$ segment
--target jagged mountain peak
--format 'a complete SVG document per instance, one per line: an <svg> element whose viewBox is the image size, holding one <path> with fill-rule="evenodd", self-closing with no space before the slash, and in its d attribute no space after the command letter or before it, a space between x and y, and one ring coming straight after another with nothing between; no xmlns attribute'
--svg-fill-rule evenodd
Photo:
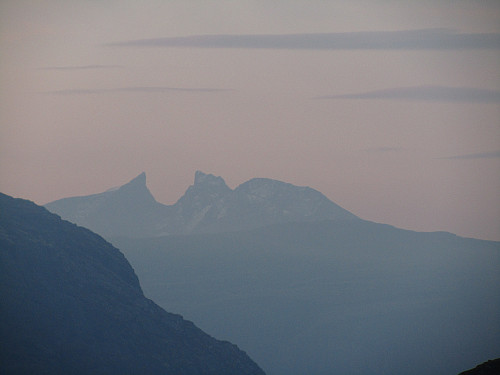
<svg viewBox="0 0 500 375"><path fill-rule="evenodd" d="M166 206L156 201L146 185L146 176L144 172L122 186L100 194L84 197L62 199L46 205L48 209L71 221L107 236L125 236L140 237L176 234L235 231L254 228L272 224L295 221L309 221L330 219L341 220L350 220L358 218L334 203L321 193L315 189L267 178L254 178L240 185L234 190L227 186L223 178L197 170L194 176L194 181L174 205Z"/></svg>
<svg viewBox="0 0 500 375"><path fill-rule="evenodd" d="M222 177L216 176L212 174L207 174L198 170L195 174L194 184L188 187L184 195L175 204L181 211L193 213L193 210L199 210L211 205L232 192L232 191L226 184Z"/></svg>
<svg viewBox="0 0 500 375"><path fill-rule="evenodd" d="M188 187L184 195L179 200L176 204L181 204L194 199L198 201L201 199L203 201L216 199L233 191L226 185L226 184L222 177L216 176L212 174L207 174L198 170L195 173L194 184Z"/></svg>
<svg viewBox="0 0 500 375"><path fill-rule="evenodd" d="M147 208L155 207L158 203L150 191L146 184L146 176L144 172L142 173L127 183L118 188L117 191L108 198L108 202L115 205L141 210Z"/></svg>
<svg viewBox="0 0 500 375"><path fill-rule="evenodd" d="M149 191L146 185L146 175L144 171L137 176L128 182L122 185L111 188L105 191L104 193L110 193L115 192L121 190L128 190L132 189L136 190L145 189Z"/></svg>
<svg viewBox="0 0 500 375"><path fill-rule="evenodd" d="M146 185L146 174L143 172L124 185L93 195L61 199L48 203L45 207L51 211L72 222L88 228L102 235L117 234L121 235L130 234L134 235L150 233L154 233L156 229L152 228L150 221L154 219L159 220L165 213L166 207L156 201Z"/></svg>
<svg viewBox="0 0 500 375"><path fill-rule="evenodd" d="M223 178L219 176L216 176L212 174L207 174L201 171L198 170L195 172L194 185L207 185L216 186L227 187L227 186Z"/></svg>
<svg viewBox="0 0 500 375"><path fill-rule="evenodd" d="M116 190L121 191L133 191L135 192L146 191L150 194L148 189L146 185L146 176L145 172L143 172L131 180L127 183L121 186Z"/></svg>
<svg viewBox="0 0 500 375"><path fill-rule="evenodd" d="M129 182L125 185L146 185L146 174L145 172L141 172L138 176L134 178Z"/></svg>

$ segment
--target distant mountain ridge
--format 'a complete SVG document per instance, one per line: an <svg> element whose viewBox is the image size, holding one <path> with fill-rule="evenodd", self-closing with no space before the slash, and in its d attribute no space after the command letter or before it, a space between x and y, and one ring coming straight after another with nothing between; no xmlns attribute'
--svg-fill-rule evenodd
<svg viewBox="0 0 500 375"><path fill-rule="evenodd" d="M0 373L5 375L36 374L84 374L211 375L232 374L264 375L263 371L243 352L229 342L216 340L179 315L168 313L144 296L134 271L121 252L95 233L68 222L29 201L13 198L0 193Z"/></svg>
<svg viewBox="0 0 500 375"><path fill-rule="evenodd" d="M464 238L445 232L420 233L362 220L329 200L318 191L273 180L255 178L231 190L222 178L197 171L193 183L175 204L168 206L153 204L154 210L133 209L135 203L150 197L143 174L130 182L136 189L124 186L107 193L67 200L64 209L70 214L79 210L88 213L87 218L97 215L101 221L117 221L117 211L156 233L148 237L131 226L129 233L110 232L102 234L122 250L138 274L146 294L160 305L182 314L216 336L238 343L271 375L335 374L408 375L456 373L484 360L497 357L500 346L500 293L500 242Z"/></svg>
<svg viewBox="0 0 500 375"><path fill-rule="evenodd" d="M123 235L129 234L134 237L147 236L152 236L156 233L155 225L164 217L168 217L170 211L168 207L156 201L146 186L146 173L141 174L121 187L108 190L102 193L78 197L64 198L45 205L48 210L61 216L62 218L92 230L102 235L118 234Z"/></svg>
<svg viewBox="0 0 500 375"><path fill-rule="evenodd" d="M221 177L196 171L194 182L174 205L163 205L155 200L146 185L146 174L142 173L128 183L118 188L89 196L65 198L49 203L45 207L65 219L108 237L122 236L135 237L147 237L177 234L212 233L253 229L267 225L291 222L305 222L323 220L357 220L356 216L331 201L318 191L308 187L301 187L275 180L263 178L254 178L242 184L233 190L229 188Z"/></svg>

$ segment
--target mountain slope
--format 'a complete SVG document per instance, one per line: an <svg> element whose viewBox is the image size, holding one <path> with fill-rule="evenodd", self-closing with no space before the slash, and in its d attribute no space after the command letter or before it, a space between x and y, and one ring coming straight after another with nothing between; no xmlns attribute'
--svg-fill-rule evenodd
<svg viewBox="0 0 500 375"><path fill-rule="evenodd" d="M329 219L344 220L354 220L358 218L332 202L319 192L309 187L301 187L271 179L257 178L250 180L231 190L224 184L224 188L204 199L201 199L212 186L213 180L223 184L222 178L197 172L195 176L203 176L203 180L192 185L174 207L182 207L182 211L187 211L191 213L190 217L196 217L196 222L180 233L211 233L246 230L274 224L290 222L305 222ZM204 204L199 204L200 200Z"/></svg>
<svg viewBox="0 0 500 375"><path fill-rule="evenodd" d="M219 337L240 343L255 360L271 375L332 374L455 374L463 369L498 355L500 342L500 243L463 238L447 233L419 233L364 221L328 221L281 224L244 232L165 237L145 239L114 239L136 270L146 293L164 306L171 306Z"/></svg>
<svg viewBox="0 0 500 375"><path fill-rule="evenodd" d="M59 215L64 219L92 230L104 236L117 235L124 235L138 237L156 235L159 223L170 216L169 207L157 202L146 186L146 179L145 172L141 174L126 184L118 188L109 190L102 193L79 197L66 198L49 203L45 207L50 211Z"/></svg>
<svg viewBox="0 0 500 375"><path fill-rule="evenodd" d="M233 190L228 187L222 178L196 171L194 182L174 205L166 206L156 202L146 186L146 179L144 173L117 189L94 195L82 197L66 198L49 203L45 207L63 218L88 228L104 236L110 237L115 236L145 237L175 234L207 233L246 230L276 223L313 221L326 219L339 220L356 220L357 217L329 200L321 193L311 188L298 186L270 179L253 179L244 183Z"/></svg>
<svg viewBox="0 0 500 375"><path fill-rule="evenodd" d="M180 316L168 313L144 297L135 273L121 252L96 234L65 221L30 202L0 194L0 374L237 374L263 374L259 367L234 345L214 339Z"/></svg>

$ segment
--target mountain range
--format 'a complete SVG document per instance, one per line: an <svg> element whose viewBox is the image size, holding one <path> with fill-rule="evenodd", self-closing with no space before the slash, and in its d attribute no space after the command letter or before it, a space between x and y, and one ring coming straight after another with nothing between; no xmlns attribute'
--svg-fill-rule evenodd
<svg viewBox="0 0 500 375"><path fill-rule="evenodd" d="M243 352L229 342L216 340L179 315L167 312L144 296L136 275L122 253L95 233L66 221L31 202L0 194L0 373L9 375L32 374L101 374L192 375L247 374L264 375L263 371Z"/></svg>
<svg viewBox="0 0 500 375"><path fill-rule="evenodd" d="M499 355L500 345L500 243L460 237L446 232L421 233L362 220L329 200L316 190L267 179L252 179L233 190L227 187L222 178L197 171L194 183L173 206L164 206L156 203L145 185L144 174L118 189L92 196L56 201L46 207L82 225L91 225L122 251L136 271L147 296L169 311L180 313L211 334L239 344L270 375L334 374L383 375L454 374ZM120 225L124 220L129 223L128 229ZM149 206L137 204L147 199Z"/></svg>
<svg viewBox="0 0 500 375"><path fill-rule="evenodd" d="M141 174L123 186L97 194L81 197L66 198L49 203L45 207L65 219L88 228L104 236L148 237L177 234L210 233L245 230L278 223L312 221L329 219L340 220L357 220L356 216L332 202L318 191L308 187L301 187L271 179L259 178L252 179L231 190L220 177L198 171L195 174L194 183L174 205L164 205L156 201L147 187L145 173Z"/></svg>

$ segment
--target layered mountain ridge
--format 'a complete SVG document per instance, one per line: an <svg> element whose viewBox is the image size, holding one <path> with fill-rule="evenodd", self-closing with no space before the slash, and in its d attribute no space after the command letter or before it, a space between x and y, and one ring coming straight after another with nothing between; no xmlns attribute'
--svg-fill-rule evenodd
<svg viewBox="0 0 500 375"><path fill-rule="evenodd" d="M146 185L146 174L142 173L128 183L118 188L89 196L66 198L49 203L45 207L63 218L108 237L122 236L135 237L147 237L177 234L211 233L246 230L273 224L289 222L302 222L322 220L357 220L356 216L332 202L318 191L308 187L301 187L275 180L263 178L254 178L233 189L229 188L221 177L196 171L193 185L189 186L184 195L174 205L163 205L155 200Z"/></svg>
<svg viewBox="0 0 500 375"><path fill-rule="evenodd" d="M464 238L445 232L420 233L362 220L337 205L316 190L270 179L254 178L231 190L220 177L197 171L193 183L175 204L168 206L153 203L151 209L143 209L134 203L147 200L140 195L151 197L143 174L130 182L135 188L122 187L94 196L57 201L47 206L50 210L72 214L88 206L86 221L99 232L109 228L92 219L95 214L101 221L119 222L116 211L137 222L137 228L150 227L150 231L134 229L102 233L106 238L121 249L136 271L147 295L163 307L180 313L216 336L239 344L271 375L334 374L452 374L498 355L500 344L500 302L498 290L500 283L500 242ZM99 211L95 207L98 198L100 205L109 209Z"/></svg>

